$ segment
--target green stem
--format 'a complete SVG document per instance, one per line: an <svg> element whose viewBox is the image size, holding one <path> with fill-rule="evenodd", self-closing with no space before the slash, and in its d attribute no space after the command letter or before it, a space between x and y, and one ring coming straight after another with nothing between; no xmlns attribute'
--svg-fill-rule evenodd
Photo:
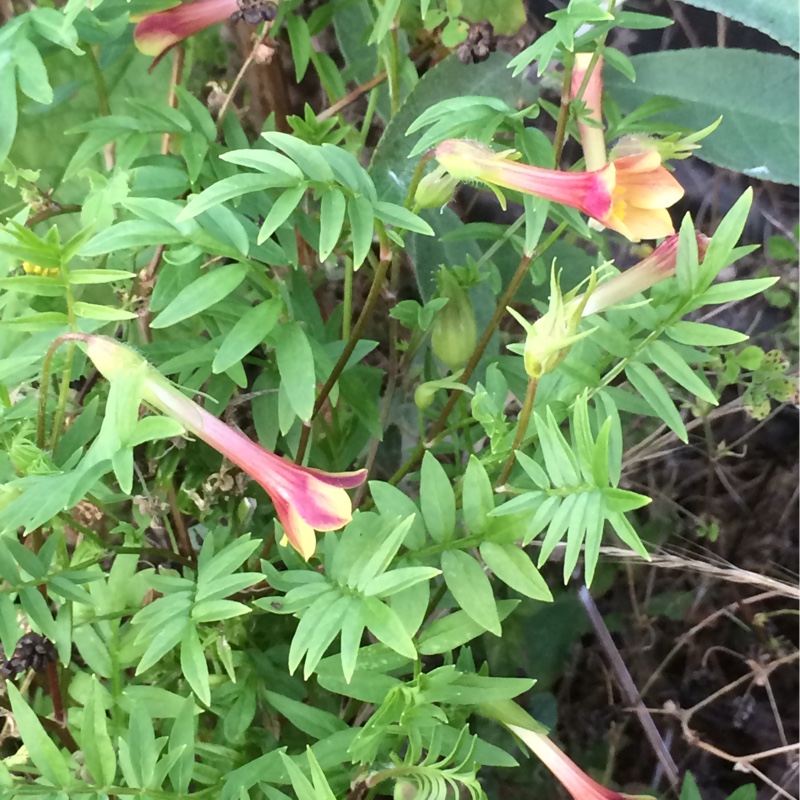
<svg viewBox="0 0 800 800"><path fill-rule="evenodd" d="M414 204L414 200L418 186L424 175L424 170L427 163L433 156L433 152L429 151L421 156L414 170L405 199L404 206L407 209L412 210Z"/></svg>
<svg viewBox="0 0 800 800"><path fill-rule="evenodd" d="M351 326L352 316L353 281L354 273L354 265L352 259L347 258L345 263L343 309L342 326L342 338L346 340L349 338Z"/></svg>
<svg viewBox="0 0 800 800"><path fill-rule="evenodd" d="M400 107L399 55L397 27L393 25L389 38L388 36L389 52L385 60L390 100L390 113L392 118L396 115Z"/></svg>
<svg viewBox="0 0 800 800"><path fill-rule="evenodd" d="M568 50L565 54L563 79L560 108L554 140L554 168L558 169L564 144L566 133L566 128L569 115L571 86L574 57Z"/></svg>
<svg viewBox="0 0 800 800"><path fill-rule="evenodd" d="M50 452L54 453L61 435L61 431L69 398L71 373L74 361L75 347L74 341L69 341L61 380L58 400L51 433ZM68 281L65 281L68 325L73 333L77 325L77 319L74 308L74 297L71 286ZM62 266L62 274L66 267Z"/></svg>
<svg viewBox="0 0 800 800"><path fill-rule="evenodd" d="M459 380L466 384L477 367L508 306L512 301L528 272L531 263L549 249L558 239L566 228L566 223L562 222L530 256L524 256L510 282L499 299L492 317L482 335ZM439 416L432 426L426 442L420 442L397 472L391 478L389 482L394 486L417 465L428 448L434 444L437 438L446 426L448 418L462 393L460 389L453 389Z"/></svg>
<svg viewBox="0 0 800 800"><path fill-rule="evenodd" d="M85 44L82 48L87 55L95 84L96 90L98 96L99 110L100 115L108 117L111 113L107 90L102 72L97 58L92 45Z"/></svg>
<svg viewBox="0 0 800 800"><path fill-rule="evenodd" d="M330 393L345 367L356 346L380 296L392 257L390 252L388 257L379 261L366 301L359 317L351 332L346 344L333 369L317 397L309 422L303 426L295 460L298 464L302 463L307 448L311 427L316 417L324 405Z"/></svg>
<svg viewBox="0 0 800 800"><path fill-rule="evenodd" d="M514 466L516 452L520 447L525 437L533 408L538 380L530 377L528 384L523 404L518 419L517 429L511 449L502 471L495 485L495 490L498 491L504 486Z"/></svg>
<svg viewBox="0 0 800 800"><path fill-rule="evenodd" d="M368 101L360 134L360 145L359 152L363 152L366 147L366 143L377 106L378 94L378 90L376 86L369 94Z"/></svg>

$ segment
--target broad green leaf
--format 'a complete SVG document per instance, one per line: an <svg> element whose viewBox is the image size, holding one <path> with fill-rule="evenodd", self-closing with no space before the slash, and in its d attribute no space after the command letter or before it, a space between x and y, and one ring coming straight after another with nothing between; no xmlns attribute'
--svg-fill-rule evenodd
<svg viewBox="0 0 800 800"><path fill-rule="evenodd" d="M331 183L335 182L335 177L329 165L316 147L295 136L281 132L271 131L262 134L262 138L292 158L311 180L322 183Z"/></svg>
<svg viewBox="0 0 800 800"><path fill-rule="evenodd" d="M348 200L347 208L353 249L353 264L356 269L363 263L372 245L374 229L374 218L372 204L369 199L360 194Z"/></svg>
<svg viewBox="0 0 800 800"><path fill-rule="evenodd" d="M713 305L729 303L745 299L765 291L777 282L778 278L769 277L757 279L727 281L722 283L711 285L696 301L697 308L707 305Z"/></svg>
<svg viewBox="0 0 800 800"><path fill-rule="evenodd" d="M191 124L193 130L201 134L210 142L216 141L217 133L214 121L205 105L196 98L182 86L176 85L174 90L178 98L180 109Z"/></svg>
<svg viewBox="0 0 800 800"><path fill-rule="evenodd" d="M336 732L347 728L347 724L337 716L331 713L275 692L267 690L265 694L267 701L292 724L304 733L318 740L331 735Z"/></svg>
<svg viewBox="0 0 800 800"><path fill-rule="evenodd" d="M132 312L117 308L79 301L76 301L73 305L73 312L80 318L104 321L123 321L132 319L136 319L137 315Z"/></svg>
<svg viewBox="0 0 800 800"><path fill-rule="evenodd" d="M687 442L688 436L682 419L672 399L654 372L640 362L632 362L626 368L625 373L633 387L652 408L665 424L669 426L682 442Z"/></svg>
<svg viewBox="0 0 800 800"><path fill-rule="evenodd" d="M700 379L683 359L668 345L661 341L655 341L648 346L647 353L656 365L681 386L698 397L713 405L717 405L718 401L710 387Z"/></svg>
<svg viewBox="0 0 800 800"><path fill-rule="evenodd" d="M151 328L166 328L198 314L222 300L238 287L247 275L249 268L247 264L228 264L223 266L214 268L182 289L178 294L151 323Z"/></svg>
<svg viewBox="0 0 800 800"><path fill-rule="evenodd" d="M102 700L104 691L101 687L96 677L91 676L90 690L84 710L80 744L86 759L86 764L94 780L98 786L109 786L113 784L116 768L116 755L107 726L107 720Z"/></svg>
<svg viewBox="0 0 800 800"><path fill-rule="evenodd" d="M342 622L340 653L340 657L342 674L346 683L350 683L355 672L365 627L363 605L359 603L350 605Z"/></svg>
<svg viewBox="0 0 800 800"><path fill-rule="evenodd" d="M489 631L500 637L502 632L494 595L490 582L480 564L466 552L459 550L453 550L442 553L441 563L443 575L448 588L458 604L473 620Z"/></svg>
<svg viewBox="0 0 800 800"><path fill-rule="evenodd" d="M209 599L198 602L193 608L191 615L193 622L202 623L214 622L229 619L249 613L252 609L247 605L237 601L222 599ZM256 581L248 577L245 586L253 585Z"/></svg>
<svg viewBox="0 0 800 800"><path fill-rule="evenodd" d="M102 255L129 248L150 247L160 244L172 244L184 242L187 237L170 224L147 220L126 220L101 231L88 242L81 250L80 255L86 258Z"/></svg>
<svg viewBox="0 0 800 800"><path fill-rule="evenodd" d="M184 428L177 420L168 417L151 415L138 420L135 428L128 438L126 444L132 448L146 442L169 438L182 435Z"/></svg>
<svg viewBox="0 0 800 800"><path fill-rule="evenodd" d="M488 567L497 577L513 589L533 599L548 602L552 601L552 595L546 583L537 569L523 550L515 544L500 544L486 540L480 547L481 556Z"/></svg>
<svg viewBox="0 0 800 800"><path fill-rule="evenodd" d="M266 336L271 332L277 323L283 311L283 302L278 298L271 298L251 308L242 315L225 337L214 358L212 365L212 371L216 374L223 372L241 360L265 340Z"/></svg>
<svg viewBox="0 0 800 800"><path fill-rule="evenodd" d="M376 577L385 572L397 553L414 521L414 516L407 518L391 529L371 555L368 549L365 553L369 559L359 569L360 559L351 567L351 575L348 583L351 587L355 584L356 591L365 592L367 585Z"/></svg>
<svg viewBox="0 0 800 800"><path fill-rule="evenodd" d="M17 108L17 97L16 70L10 61L0 67L0 108L2 112L0 116L0 165L6 160L14 140L17 128L18 113Z"/></svg>
<svg viewBox="0 0 800 800"><path fill-rule="evenodd" d="M270 188L293 186L297 181L284 173L275 171L270 174L257 174L245 173L225 178L213 184L198 195L191 197L177 218L178 222L190 219L215 206L250 193L263 191Z"/></svg>
<svg viewBox="0 0 800 800"><path fill-rule="evenodd" d="M444 469L429 450L424 456L421 469L420 488L420 506L428 532L435 542L449 541L453 537L455 530L455 498L450 481Z"/></svg>
<svg viewBox="0 0 800 800"><path fill-rule="evenodd" d="M399 654L414 660L417 656L415 647L402 622L394 610L375 597L364 597L364 621L367 627L377 639Z"/></svg>
<svg viewBox="0 0 800 800"><path fill-rule="evenodd" d="M67 273L67 277L70 284L75 285L100 284L117 281L129 280L136 277L135 273L123 270L111 269L70 269Z"/></svg>
<svg viewBox="0 0 800 800"><path fill-rule="evenodd" d="M349 596L341 596L328 606L320 616L319 620L309 638L303 671L304 679L308 679L315 669L328 647L339 634L343 623L351 607L360 603L357 598Z"/></svg>
<svg viewBox="0 0 800 800"><path fill-rule="evenodd" d="M584 551L584 580L587 587L592 583L599 556L605 522L603 498L600 492L589 494L584 516L584 521L586 529Z"/></svg>
<svg viewBox="0 0 800 800"><path fill-rule="evenodd" d="M53 90L49 82L46 68L43 60L36 46L25 36L19 36L15 44L14 55L17 66L17 77L21 91L34 101L43 105L50 105L53 101Z"/></svg>
<svg viewBox="0 0 800 800"><path fill-rule="evenodd" d="M702 148L696 152L699 158L758 179L797 185L800 169L798 143L800 139L798 73L796 60L786 55L749 50L720 48L692 48L642 54L630 58L636 72L636 84L609 70L604 76L606 89L620 105L623 112L630 112L652 97L670 97L682 102L680 107L658 115L658 119L699 131L722 116L720 127L702 141ZM760 5L741 0L742 4Z"/></svg>
<svg viewBox="0 0 800 800"><path fill-rule="evenodd" d="M465 474L462 489L462 500L464 523L468 531L472 534L479 534L487 527L487 517L494 508L494 495L491 482L485 469L475 455L471 455Z"/></svg>
<svg viewBox="0 0 800 800"><path fill-rule="evenodd" d="M766 34L780 43L800 52L800 7L795 3L783 0L714 0L684 0L687 4L723 15Z"/></svg>
<svg viewBox="0 0 800 800"><path fill-rule="evenodd" d="M259 231L256 243L261 244L272 236L275 231L286 221L301 201L307 188L307 184L303 183L285 190L275 202L270 210Z"/></svg>
<svg viewBox="0 0 800 800"><path fill-rule="evenodd" d="M65 287L58 278L37 276L38 275L18 275L0 279L0 290L16 292L40 296L55 297L64 295Z"/></svg>
<svg viewBox="0 0 800 800"><path fill-rule="evenodd" d="M379 8L378 16L368 42L371 45L381 42L388 32L394 23L401 4L401 0L386 0Z"/></svg>
<svg viewBox="0 0 800 800"><path fill-rule="evenodd" d="M297 84L301 82L306 72L313 48L306 21L299 14L286 14L285 21L286 27L289 38L292 57L295 67L295 77Z"/></svg>
<svg viewBox="0 0 800 800"><path fill-rule="evenodd" d="M383 222L405 230L420 234L432 236L434 232L430 225L419 216L399 205L391 203L380 201L374 207L375 216Z"/></svg>
<svg viewBox="0 0 800 800"><path fill-rule="evenodd" d="M421 655L433 655L450 652L484 633L485 628L474 621L464 611L459 610L435 621L423 630L419 638L419 651ZM496 603L499 619L504 620L519 603L519 600L501 600Z"/></svg>
<svg viewBox="0 0 800 800"><path fill-rule="evenodd" d="M64 788L71 783L70 771L63 756L44 729L37 716L27 703L13 683L9 680L6 684L6 689L20 737L27 750L31 760L45 778L58 787Z"/></svg>
<svg viewBox="0 0 800 800"><path fill-rule="evenodd" d="M328 609L343 597L339 591L333 588L328 584L304 612L296 629L289 649L288 662L289 673L293 674L305 655L312 639Z"/></svg>
<svg viewBox="0 0 800 800"><path fill-rule="evenodd" d="M249 149L247 150L235 150L224 153L220 156L221 160L249 168L258 170L264 173L271 174L277 171L284 174L289 178L294 178L296 183L304 182L304 176L302 170L289 158L281 153L262 149Z"/></svg>
<svg viewBox="0 0 800 800"><path fill-rule="evenodd" d="M156 663L181 642L189 625L188 612L188 607L185 613L180 609L170 614L168 619L151 640L136 669L136 675L140 675ZM171 610L171 606L166 607Z"/></svg>
<svg viewBox="0 0 800 800"><path fill-rule="evenodd" d="M281 378L281 387L284 391L294 413L304 422L310 419L314 406L316 382L313 353L307 337L301 326L295 322L289 322L276 329L273 335L278 368Z"/></svg>
<svg viewBox="0 0 800 800"><path fill-rule="evenodd" d="M683 320L678 322L666 330L667 336L675 341L686 345L712 347L736 344L745 341L749 338L746 334L731 329L704 323Z"/></svg>
<svg viewBox="0 0 800 800"><path fill-rule="evenodd" d="M402 567L378 575L366 583L363 592L367 596L374 596L385 598L396 594L416 585L417 583L430 580L440 574L440 570L430 567L418 566L420 567Z"/></svg>
<svg viewBox="0 0 800 800"><path fill-rule="evenodd" d="M186 793L194 771L195 733L195 718L196 706L193 696L189 695L181 704L179 712L176 716L170 732L169 745L171 751L180 751L180 755L169 772L171 782L175 791L182 794Z"/></svg>
<svg viewBox="0 0 800 800"><path fill-rule="evenodd" d="M343 225L346 206L345 198L342 192L335 187L324 194L321 201L320 220L320 233L318 251L320 261L324 263L333 251L339 239Z"/></svg>
<svg viewBox="0 0 800 800"><path fill-rule="evenodd" d="M180 656L181 671L192 689L204 706L208 707L211 701L208 668L204 651L196 629L193 625L188 625L181 643Z"/></svg>

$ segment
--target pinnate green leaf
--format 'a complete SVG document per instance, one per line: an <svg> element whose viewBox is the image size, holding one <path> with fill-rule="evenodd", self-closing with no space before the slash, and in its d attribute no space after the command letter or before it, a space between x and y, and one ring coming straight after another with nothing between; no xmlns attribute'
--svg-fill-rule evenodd
<svg viewBox="0 0 800 800"><path fill-rule="evenodd" d="M441 562L443 576L448 588L456 601L468 616L484 628L498 636L502 634L501 625L491 584L482 567L470 554L460 550L452 550L443 552Z"/></svg>

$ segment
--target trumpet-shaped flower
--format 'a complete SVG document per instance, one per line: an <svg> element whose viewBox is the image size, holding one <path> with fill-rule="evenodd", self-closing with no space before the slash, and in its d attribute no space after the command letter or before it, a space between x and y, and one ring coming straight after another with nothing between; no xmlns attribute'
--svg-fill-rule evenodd
<svg viewBox="0 0 800 800"><path fill-rule="evenodd" d="M102 375L111 381L122 373L138 370L142 373L142 398L148 405L177 420L189 431L204 441L253 478L265 490L272 500L288 541L306 560L314 554L316 543L315 530L326 531L340 529L352 519L352 504L345 490L361 484L366 479L366 470L342 473L328 473L320 470L299 466L272 453L221 421L184 395L138 354L112 339L99 336L84 336L88 355Z"/></svg>
<svg viewBox="0 0 800 800"><path fill-rule="evenodd" d="M531 750L559 781L567 792L576 800L621 800L633 797L647 797L629 795L614 791L603 786L595 781L578 767L547 735L508 723L506 727L514 734Z"/></svg>
<svg viewBox="0 0 800 800"><path fill-rule="evenodd" d="M578 295L578 287L566 295L562 294L555 270L551 273L551 287L550 304L546 313L532 324L511 308L507 309L527 331L525 346L511 345L513 351L522 351L525 369L529 377L536 380L555 369L565 358L573 344L590 334L592 330L578 331L581 319L626 301L675 274L679 237L677 233L668 237L648 256L634 266L598 284L594 272L590 275L586 292ZM703 259L710 239L696 232L699 260Z"/></svg>
<svg viewBox="0 0 800 800"><path fill-rule="evenodd" d="M134 41L140 52L160 60L167 51L188 37L204 29L229 18L239 10L237 0L197 0L193 2L184 2L171 8L144 16L138 23L134 31Z"/></svg>
<svg viewBox="0 0 800 800"><path fill-rule="evenodd" d="M552 773L575 800L622 800L626 798L645 797L625 794L608 789L595 781L584 772L548 737L546 729L512 700L506 700L480 704L477 710L485 716L497 720L522 741Z"/></svg>
<svg viewBox="0 0 800 800"><path fill-rule="evenodd" d="M479 181L490 186L510 189L537 196L576 208L605 226L617 231L632 241L665 237L675 231L667 209L683 196L684 190L674 177L664 168L657 148L646 146L637 140L643 148L640 152L621 154L600 169L586 172L564 172L517 163L514 151L495 152L483 144L466 140L446 140L435 149L435 157L458 180Z"/></svg>

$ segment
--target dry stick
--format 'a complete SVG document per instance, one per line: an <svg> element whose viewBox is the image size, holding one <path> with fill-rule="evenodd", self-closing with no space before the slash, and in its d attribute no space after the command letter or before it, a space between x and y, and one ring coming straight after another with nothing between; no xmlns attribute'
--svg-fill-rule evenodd
<svg viewBox="0 0 800 800"><path fill-rule="evenodd" d="M309 421L303 426L295 462L300 464L303 460L308 443L312 423L320 411L353 352L380 296L389 265L392 259L390 254L389 258L384 258L379 261L372 283L363 308L346 344L331 373L317 396Z"/></svg>
<svg viewBox="0 0 800 800"><path fill-rule="evenodd" d="M678 769L650 714L645 706L629 672L587 587L583 585L579 591L579 596L597 636L611 664L612 669L616 676L618 684L627 702L635 711L646 735L672 786L677 786L679 779Z"/></svg>
<svg viewBox="0 0 800 800"><path fill-rule="evenodd" d="M364 83L358 86L338 101L322 111L316 116L316 120L320 122L324 121L335 115L353 103L360 97L378 86L386 80L388 76L386 70L378 73L374 76ZM422 56L427 54L432 48L432 43L425 43L414 48L409 52L408 57L411 61L415 61Z"/></svg>
<svg viewBox="0 0 800 800"><path fill-rule="evenodd" d="M496 329L506 310L507 305L512 301L527 274L531 263L540 256L558 239L565 228L567 223L561 223L548 237L543 244L530 255L523 257L514 275L498 301L492 317L482 335L459 380L465 384L477 367ZM420 443L389 482L394 486L417 465L426 450L444 430L449 416L462 393L460 389L453 389L445 405L430 431L426 442Z"/></svg>
<svg viewBox="0 0 800 800"><path fill-rule="evenodd" d="M254 59L257 51L270 35L273 22L266 22L265 27L262 33L255 42L251 51L245 60L236 76L226 97L221 107L218 115L216 124L218 134L222 129L224 118L232 103L235 95L247 70Z"/></svg>
<svg viewBox="0 0 800 800"><path fill-rule="evenodd" d="M28 219L25 224L25 227L31 228L41 222L53 217L66 214L80 213L83 206L76 204L60 204L51 200L47 208L44 209Z"/></svg>
<svg viewBox="0 0 800 800"><path fill-rule="evenodd" d="M172 66L167 103L172 108L177 108L177 95L174 88L182 82L183 71L185 62L185 51L182 45L179 44L175 49L175 54ZM168 155L171 148L172 133L166 132L162 134L161 155Z"/></svg>
<svg viewBox="0 0 800 800"><path fill-rule="evenodd" d="M699 631L720 617L737 610L740 606L747 605L780 596L783 592L775 591L767 591L751 597L731 603L711 614L680 637L668 654L650 676L640 693L642 697L646 696L667 665L689 640Z"/></svg>

